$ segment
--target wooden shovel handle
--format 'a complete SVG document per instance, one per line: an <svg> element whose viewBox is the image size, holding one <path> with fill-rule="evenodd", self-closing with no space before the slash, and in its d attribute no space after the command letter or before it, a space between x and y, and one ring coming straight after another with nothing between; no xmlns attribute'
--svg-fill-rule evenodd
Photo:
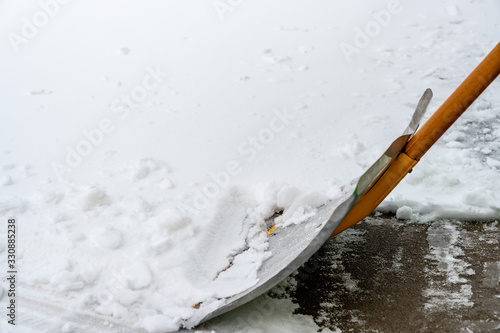
<svg viewBox="0 0 500 333"><path fill-rule="evenodd" d="M449 128L500 73L500 42L444 103L422 127L408 143L403 152L399 154L397 158L390 163L387 169L377 182L359 200L339 225L332 235L333 236L354 225L372 212L380 203L399 183L413 167L417 164L419 160L442 135Z"/></svg>
<svg viewBox="0 0 500 333"><path fill-rule="evenodd" d="M465 111L500 73L500 42L496 46L463 82L432 116L420 129L408 143L405 149L405 153L411 158L418 161L444 133Z"/></svg>

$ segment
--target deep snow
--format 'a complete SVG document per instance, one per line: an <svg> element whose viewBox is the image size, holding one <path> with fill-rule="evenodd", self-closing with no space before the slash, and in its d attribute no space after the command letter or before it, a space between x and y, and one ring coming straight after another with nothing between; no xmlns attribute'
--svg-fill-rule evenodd
<svg viewBox="0 0 500 333"><path fill-rule="evenodd" d="M191 306L210 296L236 292L255 283L254 271L267 254L262 219L285 207L283 224L299 222L328 198L339 196L341 187L360 175L404 129L422 92L429 86L435 93L429 112L433 112L498 41L500 5L494 1L441 1L413 2L369 1L350 3L283 1L232 2L231 10L224 11L223 1L185 3L158 1L138 4L131 1L54 2L24 3L9 1L0 2L1 65L0 215L4 221L15 217L18 227L18 252L19 288L34 288L61 298L58 302L71 313L81 311L126 326L152 331L173 330L196 311ZM378 209L398 213L401 218L424 222L435 218L500 219L500 106L499 83L493 84ZM281 314L254 329L273 332L280 328L300 332L318 329L309 317L292 315L294 305L287 299L270 301ZM233 219L235 224L216 249L220 255L206 258L203 246L221 219ZM240 267L246 267L232 276L229 269L223 286L206 286L244 248ZM225 321L214 324L218 332L244 330L230 313ZM0 267L6 267L6 228L0 229ZM63 317L49 324L70 332ZM241 216L253 214L255 224L243 226ZM37 312L27 306L24 327ZM2 307L8 301L3 285ZM0 329L10 329L3 320ZM256 303L246 306L255 312ZM369 31L364 38L359 31Z"/></svg>

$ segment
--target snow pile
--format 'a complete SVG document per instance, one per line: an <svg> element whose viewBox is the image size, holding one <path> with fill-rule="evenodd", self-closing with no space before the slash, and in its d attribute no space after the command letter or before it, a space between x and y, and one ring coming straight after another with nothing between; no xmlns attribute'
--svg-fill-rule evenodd
<svg viewBox="0 0 500 333"><path fill-rule="evenodd" d="M327 200L326 195L318 192L305 192L295 187L286 186L280 190L277 195L277 206L284 210L283 214L275 220L276 224L281 227L286 227L292 224L297 224L305 221L310 217L317 213L317 208L325 204Z"/></svg>
<svg viewBox="0 0 500 333"><path fill-rule="evenodd" d="M409 220L412 222L417 222L418 220L418 215L413 213L413 209L411 207L407 206L403 206L399 208L398 208L396 212L396 218L398 219L405 220Z"/></svg>
<svg viewBox="0 0 500 333"><path fill-rule="evenodd" d="M411 208L412 207L405 206L401 206L396 212L396 217L399 219L411 219L413 211Z"/></svg>
<svg viewBox="0 0 500 333"><path fill-rule="evenodd" d="M65 306L76 311L84 311L116 319L129 326L152 332L173 332L185 326L188 319L196 322L218 307L223 299L245 291L258 283L257 272L260 266L272 253L268 251L266 219L281 211L287 216L303 221L306 208L308 216L327 199L322 195L293 188L297 196L290 195L292 187L282 184L274 183L243 187L231 187L223 191L209 211L186 211L188 200L146 199L149 189L137 187L135 191L114 193L101 187L73 183L69 185L51 184L51 188L39 193L31 200L22 204L27 207L26 219L37 217L46 229L44 233L38 234L39 242L24 245L22 267L32 267L33 271L23 278L23 282L31 287L55 290L65 297ZM114 179L127 187L133 187L136 177L128 177L137 170L123 169L114 173ZM54 238L50 246L38 246ZM140 178L144 180L153 175L147 175Z"/></svg>

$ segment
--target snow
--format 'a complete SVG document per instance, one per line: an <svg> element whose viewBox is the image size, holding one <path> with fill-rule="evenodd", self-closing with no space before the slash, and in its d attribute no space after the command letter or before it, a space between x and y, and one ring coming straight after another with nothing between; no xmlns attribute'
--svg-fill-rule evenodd
<svg viewBox="0 0 500 333"><path fill-rule="evenodd" d="M169 317L162 315L155 315L144 318L143 322L143 326L145 330L149 332L158 333L174 331L178 331L179 323L172 321Z"/></svg>
<svg viewBox="0 0 500 333"><path fill-rule="evenodd" d="M429 286L423 293L427 300L424 306L426 310L431 311L438 309L449 308L472 307L474 304L472 300L472 287L469 283L467 277L475 274L474 270L468 267L472 265L466 262L467 258L463 258L463 250L458 245L459 241L457 227L451 224L429 228L427 240L432 253L427 258L437 262L436 271L426 272L431 276L444 273L446 280L438 282L429 279ZM458 286L458 289L450 290L450 285L454 286Z"/></svg>
<svg viewBox="0 0 500 333"><path fill-rule="evenodd" d="M411 207L405 206L401 206L403 207L398 208L396 212L396 218L404 220L408 220L412 218L412 215L413 211Z"/></svg>
<svg viewBox="0 0 500 333"><path fill-rule="evenodd" d="M486 161L487 165L493 168L500 168L500 161L489 157L486 157ZM489 153L489 150L488 151Z"/></svg>
<svg viewBox="0 0 500 333"><path fill-rule="evenodd" d="M60 295L66 308L106 317L106 321L149 332L174 331L198 313L218 304L217 298L243 291L257 282L256 270L268 256L265 219L283 210L277 228L303 222L328 200L340 197L342 187L363 173L404 129L422 92L428 87L435 90L429 113L433 112L498 41L498 3L493 0L478 2L434 2L363 1L350 4L320 0L313 5L297 1L251 2L225 1L177 3L154 0L140 5L130 1L46 1L27 3L10 0L0 3L1 62L2 119L0 147L0 216L18 220L18 267L24 285ZM496 81L381 205L378 210L396 213L400 219L426 221L442 217L465 219L500 219L499 85ZM238 332L246 329L238 318L248 308L263 319L253 327L264 332L318 330L311 317L292 315L295 307L288 299L270 301L276 308L273 317L258 312L254 302L208 326L219 332ZM6 267L6 230L0 230L0 267ZM466 284L454 299L467 305L470 299ZM442 299L438 288L429 290L430 306ZM60 319L59 330L70 332L78 329ZM463 264L455 263L449 279ZM7 299L4 292L0 302L3 307ZM356 284L346 276L346 286ZM2 320L0 330L10 329Z"/></svg>
<svg viewBox="0 0 500 333"><path fill-rule="evenodd" d="M280 227L286 227L292 224L297 224L305 221L310 217L317 213L317 208L323 205L327 202L327 196L321 193L312 191L308 192L305 192L295 187L285 186L277 193L277 208L285 210L282 215L275 219L276 225Z"/></svg>

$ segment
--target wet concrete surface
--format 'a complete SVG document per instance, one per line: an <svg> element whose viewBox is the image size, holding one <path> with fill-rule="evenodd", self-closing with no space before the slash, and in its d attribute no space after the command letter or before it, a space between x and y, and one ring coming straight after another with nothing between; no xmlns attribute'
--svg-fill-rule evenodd
<svg viewBox="0 0 500 333"><path fill-rule="evenodd" d="M292 296L300 306L296 313L311 315L320 327L326 327L333 331L352 332L500 332L500 222L477 222L437 221L426 223L413 223L398 220L393 217L369 217L369 218L327 242L323 248L301 268L295 278L299 286Z"/></svg>

